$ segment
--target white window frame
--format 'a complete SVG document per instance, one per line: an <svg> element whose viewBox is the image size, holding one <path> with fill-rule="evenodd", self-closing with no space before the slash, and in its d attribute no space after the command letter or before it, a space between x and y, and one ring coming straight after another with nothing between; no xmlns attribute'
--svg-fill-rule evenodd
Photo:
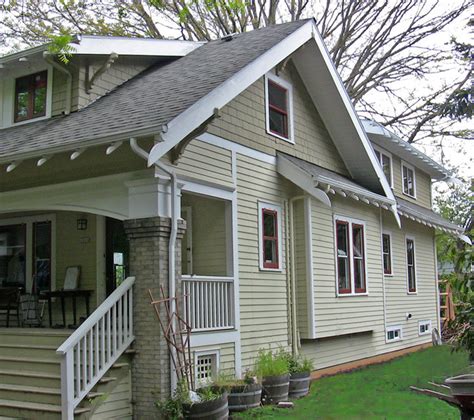
<svg viewBox="0 0 474 420"><path fill-rule="evenodd" d="M197 387L206 385L206 383L199 383L197 377L198 377L197 370L197 366L198 358L202 356L208 356L215 357L215 372L211 372L211 378L213 375L217 376L219 372L220 364L220 350L218 349L214 349L210 350L206 350L194 351L194 376L195 386Z"/></svg>
<svg viewBox="0 0 474 420"><path fill-rule="evenodd" d="M402 193L408 197L415 199L417 198L416 176L416 172L415 167L402 160L401 163L401 181ZM413 174L413 186L414 194L412 195L405 191L404 183L404 179L403 170L405 166L408 169L412 170Z"/></svg>
<svg viewBox="0 0 474 420"><path fill-rule="evenodd" d="M25 286L27 291L31 290L33 274L33 256L32 252L33 246L33 224L37 222L44 222L46 221L51 222L51 290L56 290L56 214L43 214L41 215L29 216L8 218L0 220L0 226L8 226L22 224L26 224L26 241L25 246L27 251L25 258Z"/></svg>
<svg viewBox="0 0 474 420"><path fill-rule="evenodd" d="M369 284L367 264L368 260L367 255L367 231L366 222L361 220L339 215L334 215L333 221L334 243L335 269L336 277L335 275L336 295L337 297L360 296L369 296ZM345 222L349 224L349 235L350 257L350 269L351 293L339 293L338 280L338 266L337 243L337 221ZM355 291L355 282L354 273L353 254L352 250L353 244L353 224L359 225L363 225L364 241L364 273L365 277L366 291L357 293Z"/></svg>
<svg viewBox="0 0 474 420"><path fill-rule="evenodd" d="M416 242L415 237L410 235L406 235L405 238L404 248L405 252L405 266L406 280L406 284L407 294L410 295L417 295L418 293L418 276L417 271L416 254L417 256L416 247ZM413 248L414 258L413 258L415 278L415 291L413 292L410 291L409 283L408 268L407 242L407 240L412 240L413 242Z"/></svg>
<svg viewBox="0 0 474 420"><path fill-rule="evenodd" d="M259 268L261 271L280 272L283 270L282 252L283 243L282 230L282 206L262 201L258 201L258 240L259 264ZM268 209L277 212L277 224L278 246L278 268L270 268L264 267L263 250L263 226L262 213L263 209Z"/></svg>
<svg viewBox="0 0 474 420"><path fill-rule="evenodd" d="M393 254L393 249L392 242L393 236L391 231L384 231L386 230L382 231L381 242L382 265L383 275L386 277L393 277L394 275ZM383 235L388 235L390 239L390 261L391 273L386 275L384 267L384 262L383 255L384 257L383 248Z"/></svg>
<svg viewBox="0 0 474 420"><path fill-rule="evenodd" d="M42 65L19 69L21 68L15 69L15 74L8 74L3 80L0 80L0 85L3 85L3 89L0 89L0 94L3 90L3 99L0 95L0 99L3 103L0 106L0 128L5 128L13 126L17 126L51 118L52 112L53 74L53 67L50 65ZM15 93L16 79L33 74L39 73L43 71L47 71L46 111L44 116L17 122L14 121L15 115Z"/></svg>
<svg viewBox="0 0 474 420"><path fill-rule="evenodd" d="M270 72L265 75L265 105L266 127L266 132L272 136L293 144L295 143L294 138L294 120L293 97L293 87L291 83L274 74ZM271 81L281 86L287 90L288 100L288 138L286 138L273 132L270 130L269 107L268 82Z"/></svg>
<svg viewBox="0 0 474 420"><path fill-rule="evenodd" d="M383 172L383 170L382 163L378 160L377 153L381 154L379 155L385 155L388 159L389 157L390 165L390 187L393 188L394 186L393 166L393 159L392 154L379 148L380 147L373 146L373 148L376 154L377 159Z"/></svg>
<svg viewBox="0 0 474 420"><path fill-rule="evenodd" d="M403 340L403 327L401 326L387 326L385 330L385 339L386 343L390 343ZM399 333L399 337L398 337L391 339L388 338L388 333L391 332L397 331L398 329Z"/></svg>
<svg viewBox="0 0 474 420"><path fill-rule="evenodd" d="M430 320L423 320L418 322L418 335L420 336L427 335L431 335L432 331L432 321ZM422 325L427 325L428 327L427 331L423 332L420 331Z"/></svg>

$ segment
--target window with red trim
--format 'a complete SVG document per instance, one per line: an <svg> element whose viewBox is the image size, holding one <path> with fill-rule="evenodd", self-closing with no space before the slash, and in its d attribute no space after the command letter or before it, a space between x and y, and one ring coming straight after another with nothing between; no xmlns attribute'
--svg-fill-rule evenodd
<svg viewBox="0 0 474 420"><path fill-rule="evenodd" d="M365 265L364 240L364 230L363 225L356 224L352 224L352 253L353 257L354 277L354 288L356 293L366 293Z"/></svg>
<svg viewBox="0 0 474 420"><path fill-rule="evenodd" d="M278 246L279 248L278 225L278 212L275 210L266 208L262 208L262 215L261 213L262 221L262 249L261 249L263 260L263 268L274 269L279 269L279 253Z"/></svg>
<svg viewBox="0 0 474 420"><path fill-rule="evenodd" d="M336 223L337 247L337 265L338 287L339 294L350 294L351 292L350 258L349 231L349 223L341 220L337 220Z"/></svg>
<svg viewBox="0 0 474 420"><path fill-rule="evenodd" d="M387 275L391 275L392 273L392 265L391 244L391 236L388 234L383 233L385 234L382 234L382 246L383 264L384 274Z"/></svg>
<svg viewBox="0 0 474 420"><path fill-rule="evenodd" d="M270 132L274 133L287 139L289 139L289 126L288 95L288 89L271 80L268 80L268 108L269 128Z"/></svg>
<svg viewBox="0 0 474 420"><path fill-rule="evenodd" d="M408 287L410 293L414 293L417 291L416 282L415 258L415 249L414 240L407 238L406 241L407 263L407 267Z"/></svg>
<svg viewBox="0 0 474 420"><path fill-rule="evenodd" d="M15 110L14 121L18 122L40 117L45 116L46 114L47 88L47 71L44 71L16 79L15 86Z"/></svg>

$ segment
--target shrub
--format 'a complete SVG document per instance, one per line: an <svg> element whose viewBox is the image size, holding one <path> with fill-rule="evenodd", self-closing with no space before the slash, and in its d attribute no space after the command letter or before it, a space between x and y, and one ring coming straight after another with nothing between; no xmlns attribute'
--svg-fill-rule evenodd
<svg viewBox="0 0 474 420"><path fill-rule="evenodd" d="M285 355L281 352L274 353L270 350L266 351L261 349L258 354L255 367L256 372L259 377L278 376L286 374L289 372L287 360Z"/></svg>

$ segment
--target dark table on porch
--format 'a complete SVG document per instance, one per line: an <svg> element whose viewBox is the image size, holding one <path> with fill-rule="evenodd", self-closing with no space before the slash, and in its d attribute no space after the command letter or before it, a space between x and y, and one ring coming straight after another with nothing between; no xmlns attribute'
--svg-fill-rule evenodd
<svg viewBox="0 0 474 420"><path fill-rule="evenodd" d="M73 320L74 322L73 327L76 328L78 324L77 323L77 310L76 299L82 297L83 297L86 305L86 312L87 318L90 314L90 297L93 291L91 290L74 289L72 290L65 290L45 291L41 292L41 297L45 298L48 302L48 306L49 320L50 327L53 327L52 314L52 298L57 297L61 299L61 304L63 323L63 327L66 328L67 327L66 323L65 300L67 298L71 298L73 307Z"/></svg>

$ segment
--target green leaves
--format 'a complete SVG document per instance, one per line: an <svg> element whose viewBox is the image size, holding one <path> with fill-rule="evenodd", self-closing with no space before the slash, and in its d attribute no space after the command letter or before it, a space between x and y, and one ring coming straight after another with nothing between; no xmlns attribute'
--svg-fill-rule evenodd
<svg viewBox="0 0 474 420"><path fill-rule="evenodd" d="M68 33L63 33L59 35L52 35L49 37L50 41L50 45L48 47L48 52L58 57L59 61L65 64L68 64L73 54L76 50L71 44L73 40L73 36Z"/></svg>

